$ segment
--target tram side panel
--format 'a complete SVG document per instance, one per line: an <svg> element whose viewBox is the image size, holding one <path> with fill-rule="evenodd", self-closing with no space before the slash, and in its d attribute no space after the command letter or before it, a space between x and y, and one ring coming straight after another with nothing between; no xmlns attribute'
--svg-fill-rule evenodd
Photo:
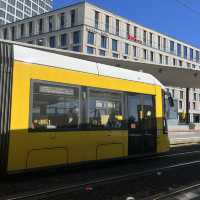
<svg viewBox="0 0 200 200"><path fill-rule="evenodd" d="M128 130L96 130L82 131L84 130L70 131L53 130L46 131L32 130L31 111L32 113L31 106L33 102L32 93L32 82L35 80L47 83L63 84L70 85L91 87L93 88L108 89L115 91L119 91L139 93L143 93L156 96L156 118L161 118L162 118L162 103L161 88L156 86L140 83L106 77L101 77L96 75L39 65L16 61L15 61L13 71L12 97L10 134L9 139L8 163L7 168L8 172L16 172L29 169L74 163L88 161L128 156ZM157 142L157 152L162 152L168 149L167 136L160 132ZM162 130L162 125L161 119L156 121L159 126Z"/></svg>
<svg viewBox="0 0 200 200"><path fill-rule="evenodd" d="M164 128L164 123L165 123L164 119L165 115L164 114L163 105L164 105L162 101L164 98L162 96L162 90L157 85L156 90L156 111L157 135L157 153L161 153L164 152L169 151L170 144L169 143L169 139L166 131ZM166 124L165 126L167 126Z"/></svg>
<svg viewBox="0 0 200 200"><path fill-rule="evenodd" d="M30 107L31 99L30 95L31 89L31 80L39 80L58 83L79 85L94 86L94 82L99 82L96 84L100 87L103 87L103 81L94 75L87 74L62 70L64 69L59 69L41 66L15 61L13 77L13 87L11 117L11 131L9 141L10 141L8 159L8 168L7 166L8 172L24 170L32 168L52 166L93 160L110 158L127 156L127 146L128 142L127 131L81 131L52 131L47 132L33 131L33 132L29 130L30 126ZM107 81L107 86L109 85L109 81Z"/></svg>

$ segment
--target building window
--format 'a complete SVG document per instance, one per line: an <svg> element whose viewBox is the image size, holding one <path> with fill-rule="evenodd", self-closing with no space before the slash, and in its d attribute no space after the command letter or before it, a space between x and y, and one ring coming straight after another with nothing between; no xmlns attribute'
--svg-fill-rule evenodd
<svg viewBox="0 0 200 200"><path fill-rule="evenodd" d="M118 49L118 41L114 39L112 39L112 51L117 51Z"/></svg>
<svg viewBox="0 0 200 200"><path fill-rule="evenodd" d="M115 53L112 53L112 57L114 58L118 58L119 55Z"/></svg>
<svg viewBox="0 0 200 200"><path fill-rule="evenodd" d="M180 59L179 61L179 65L180 67L184 64L183 63Z"/></svg>
<svg viewBox="0 0 200 200"><path fill-rule="evenodd" d="M147 31L144 30L143 33L143 41L145 45L147 42Z"/></svg>
<svg viewBox="0 0 200 200"><path fill-rule="evenodd" d="M191 68L191 64L189 63L187 63L187 68Z"/></svg>
<svg viewBox="0 0 200 200"><path fill-rule="evenodd" d="M43 18L39 19L39 33L40 35L43 31L43 19L41 19Z"/></svg>
<svg viewBox="0 0 200 200"><path fill-rule="evenodd" d="M11 29L11 40L15 40L15 28L14 25Z"/></svg>
<svg viewBox="0 0 200 200"><path fill-rule="evenodd" d="M194 58L193 54L193 50L194 49L190 48L190 60L193 60Z"/></svg>
<svg viewBox="0 0 200 200"><path fill-rule="evenodd" d="M101 56L105 56L106 55L106 51L104 50L99 50L99 55Z"/></svg>
<svg viewBox="0 0 200 200"><path fill-rule="evenodd" d="M162 64L163 62L163 58L162 54L159 54L159 63Z"/></svg>
<svg viewBox="0 0 200 200"><path fill-rule="evenodd" d="M2 1L0 1L0 7L4 10L6 10L6 3ZM1 17L5 17L5 12L4 15Z"/></svg>
<svg viewBox="0 0 200 200"><path fill-rule="evenodd" d="M166 51L166 38L163 38L163 50Z"/></svg>
<svg viewBox="0 0 200 200"><path fill-rule="evenodd" d="M44 46L44 38L39 39L37 41L37 45L42 46Z"/></svg>
<svg viewBox="0 0 200 200"><path fill-rule="evenodd" d="M150 40L150 45L152 48L153 44L153 33L150 32L150 36L149 34Z"/></svg>
<svg viewBox="0 0 200 200"><path fill-rule="evenodd" d="M48 20L49 22L49 32L53 31L53 22L54 24L53 20L53 16L49 16Z"/></svg>
<svg viewBox="0 0 200 200"><path fill-rule="evenodd" d="M197 103L193 102L193 110L197 109L196 108L196 104Z"/></svg>
<svg viewBox="0 0 200 200"><path fill-rule="evenodd" d="M99 12L97 11L95 11L95 28L98 29L99 23Z"/></svg>
<svg viewBox="0 0 200 200"><path fill-rule="evenodd" d="M31 106L31 125L30 125L32 129L51 129L72 128L78 128L79 124L80 113L79 109L80 105L79 98L79 88L63 85L59 85L47 83L43 83L33 82L33 89L31 92L32 98L33 100Z"/></svg>
<svg viewBox="0 0 200 200"><path fill-rule="evenodd" d="M174 41L170 41L170 52L173 53L174 53Z"/></svg>
<svg viewBox="0 0 200 200"><path fill-rule="evenodd" d="M181 51L181 44L177 44L177 56L181 57L182 52Z"/></svg>
<svg viewBox="0 0 200 200"><path fill-rule="evenodd" d="M107 14L106 16L105 29L106 32L109 32L109 16Z"/></svg>
<svg viewBox="0 0 200 200"><path fill-rule="evenodd" d="M129 44L127 43L125 43L125 54L128 55L129 53Z"/></svg>
<svg viewBox="0 0 200 200"><path fill-rule="evenodd" d="M73 32L73 44L79 44L80 42L80 31L77 31Z"/></svg>
<svg viewBox="0 0 200 200"><path fill-rule="evenodd" d="M197 101L197 93L193 93L193 100L196 101Z"/></svg>
<svg viewBox="0 0 200 200"><path fill-rule="evenodd" d="M169 61L169 57L167 56L165 56L165 64L168 65Z"/></svg>
<svg viewBox="0 0 200 200"><path fill-rule="evenodd" d="M15 13L15 8L9 5L7 5L7 11L14 15Z"/></svg>
<svg viewBox="0 0 200 200"><path fill-rule="evenodd" d="M184 46L184 58L187 59L187 48L188 47Z"/></svg>
<svg viewBox="0 0 200 200"><path fill-rule="evenodd" d="M107 48L107 42L108 38L105 36L101 36L101 48Z"/></svg>
<svg viewBox="0 0 200 200"><path fill-rule="evenodd" d="M14 22L14 16L7 13L7 18L6 19L10 22Z"/></svg>
<svg viewBox="0 0 200 200"><path fill-rule="evenodd" d="M72 10L71 11L71 27L75 26L75 9L74 9Z"/></svg>
<svg viewBox="0 0 200 200"><path fill-rule="evenodd" d="M173 60L173 66L176 66L177 62L176 64L177 61L174 57Z"/></svg>
<svg viewBox="0 0 200 200"><path fill-rule="evenodd" d="M89 31L88 34L88 38L87 43L93 45L94 45L94 33Z"/></svg>
<svg viewBox="0 0 200 200"><path fill-rule="evenodd" d="M63 29L65 26L65 13L61 13L60 16L60 29Z"/></svg>
<svg viewBox="0 0 200 200"><path fill-rule="evenodd" d="M137 57L137 47L135 46L133 46L133 57Z"/></svg>
<svg viewBox="0 0 200 200"><path fill-rule="evenodd" d="M116 35L119 36L119 20L117 18L116 23Z"/></svg>
<svg viewBox="0 0 200 200"><path fill-rule="evenodd" d="M127 39L130 34L130 24L127 24L126 27L126 31Z"/></svg>
<svg viewBox="0 0 200 200"><path fill-rule="evenodd" d="M147 50L145 49L143 49L143 59L147 60Z"/></svg>
<svg viewBox="0 0 200 200"><path fill-rule="evenodd" d="M8 32L6 27L4 30L3 28L3 38L6 39L7 39L7 35L8 37L7 32Z"/></svg>
<svg viewBox="0 0 200 200"><path fill-rule="evenodd" d="M182 109L183 108L182 101L179 101L179 109Z"/></svg>
<svg viewBox="0 0 200 200"><path fill-rule="evenodd" d="M49 41L49 45L52 49L53 48L56 46L56 40L55 36L51 36L53 37L50 37Z"/></svg>
<svg viewBox="0 0 200 200"><path fill-rule="evenodd" d="M62 34L60 38L60 42L61 46L66 46L67 44L67 34Z"/></svg>
<svg viewBox="0 0 200 200"><path fill-rule="evenodd" d="M150 61L153 62L154 60L154 52L152 51L150 51Z"/></svg>
<svg viewBox="0 0 200 200"><path fill-rule="evenodd" d="M199 55L199 51L196 50L196 62L199 63L199 59L200 59Z"/></svg>
<svg viewBox="0 0 200 200"><path fill-rule="evenodd" d="M161 38L162 37L158 36L158 48L160 51L161 47Z"/></svg>
<svg viewBox="0 0 200 200"><path fill-rule="evenodd" d="M21 19L22 17L23 19L23 12L19 11L20 10L16 10L16 16ZM23 9L21 10L23 11Z"/></svg>
<svg viewBox="0 0 200 200"><path fill-rule="evenodd" d="M183 91L180 91L180 99L183 99L184 93Z"/></svg>
<svg viewBox="0 0 200 200"><path fill-rule="evenodd" d="M134 26L134 37L137 38L137 33L138 27Z"/></svg>
<svg viewBox="0 0 200 200"><path fill-rule="evenodd" d="M29 30L29 36L32 36L33 32L33 22L31 20L28 24Z"/></svg>
<svg viewBox="0 0 200 200"><path fill-rule="evenodd" d="M90 54L94 54L94 48L89 46L87 48L87 53Z"/></svg>

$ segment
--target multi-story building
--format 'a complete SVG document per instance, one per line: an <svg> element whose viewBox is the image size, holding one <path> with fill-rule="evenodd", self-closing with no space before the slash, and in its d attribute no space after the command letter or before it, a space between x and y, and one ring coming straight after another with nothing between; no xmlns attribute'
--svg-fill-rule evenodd
<svg viewBox="0 0 200 200"><path fill-rule="evenodd" d="M0 0L0 25L13 22L19 20L33 16L52 10L52 1L54 0Z"/></svg>
<svg viewBox="0 0 200 200"><path fill-rule="evenodd" d="M200 49L181 41L138 24L133 21L124 18L90 3L85 2L81 2L60 9L12 23L0 27L0 38L13 40L55 48L59 48L82 52L83 53L111 57L117 59L128 59L157 64L165 66L175 67L199 70L200 70ZM200 122L200 89L191 88L190 91L189 107L190 111L190 122ZM185 121L186 103L186 88L176 88L168 87L169 90L178 103L178 111L180 123ZM181 77L179 77L181 82Z"/></svg>

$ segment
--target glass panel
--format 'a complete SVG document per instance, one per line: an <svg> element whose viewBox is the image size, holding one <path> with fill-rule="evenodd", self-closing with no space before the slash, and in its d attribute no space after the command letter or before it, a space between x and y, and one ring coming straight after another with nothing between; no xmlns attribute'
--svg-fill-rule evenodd
<svg viewBox="0 0 200 200"><path fill-rule="evenodd" d="M65 86L61 86L48 84L38 83L34 83L33 88L33 92L32 115L32 121L31 125L33 129L41 128L44 129L69 128L77 128L79 123L79 89L74 87Z"/></svg>
<svg viewBox="0 0 200 200"><path fill-rule="evenodd" d="M130 127L129 128L134 129L138 129L142 126L140 125L141 121L142 108L141 101L141 95L135 94L132 94L128 95L128 123Z"/></svg>
<svg viewBox="0 0 200 200"><path fill-rule="evenodd" d="M155 128L155 107L154 103L153 96L149 95L143 95L143 129L146 130L155 130L156 126Z"/></svg>
<svg viewBox="0 0 200 200"><path fill-rule="evenodd" d="M122 94L118 93L110 92L105 91L91 90L89 94L89 123L91 127L96 127L115 128L122 128L123 124L122 104Z"/></svg>
<svg viewBox="0 0 200 200"><path fill-rule="evenodd" d="M172 41L170 41L170 52L173 53L174 53L174 42Z"/></svg>
<svg viewBox="0 0 200 200"><path fill-rule="evenodd" d="M87 43L93 45L94 45L94 33L92 32L88 32L88 38Z"/></svg>
<svg viewBox="0 0 200 200"><path fill-rule="evenodd" d="M153 99L153 96L149 95L131 94L129 94L128 97L128 123L130 127L133 131L135 129L146 130L155 129L155 107Z"/></svg>

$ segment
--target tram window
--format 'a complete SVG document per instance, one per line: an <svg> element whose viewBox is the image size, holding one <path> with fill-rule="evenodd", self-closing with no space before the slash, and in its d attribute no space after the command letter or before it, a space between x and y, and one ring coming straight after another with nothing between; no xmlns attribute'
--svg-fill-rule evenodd
<svg viewBox="0 0 200 200"><path fill-rule="evenodd" d="M49 84L34 82L33 84L32 97L31 120L31 129L49 129L70 128L78 128L79 120L79 88Z"/></svg>
<svg viewBox="0 0 200 200"><path fill-rule="evenodd" d="M131 129L149 130L155 128L155 107L153 97L152 95L147 95L133 94L129 94L128 97L128 123Z"/></svg>
<svg viewBox="0 0 200 200"><path fill-rule="evenodd" d="M143 95L143 113L144 117L143 115L144 120L143 127L144 125L143 129L148 130L156 129L155 128L155 110L154 97L151 95Z"/></svg>
<svg viewBox="0 0 200 200"><path fill-rule="evenodd" d="M142 111L141 95L135 94L129 94L128 97L128 123L131 129L137 129L141 128Z"/></svg>
<svg viewBox="0 0 200 200"><path fill-rule="evenodd" d="M123 124L122 103L122 94L120 93L96 90L90 90L89 95L89 123L90 127L100 127L107 128L111 129L122 128Z"/></svg>

